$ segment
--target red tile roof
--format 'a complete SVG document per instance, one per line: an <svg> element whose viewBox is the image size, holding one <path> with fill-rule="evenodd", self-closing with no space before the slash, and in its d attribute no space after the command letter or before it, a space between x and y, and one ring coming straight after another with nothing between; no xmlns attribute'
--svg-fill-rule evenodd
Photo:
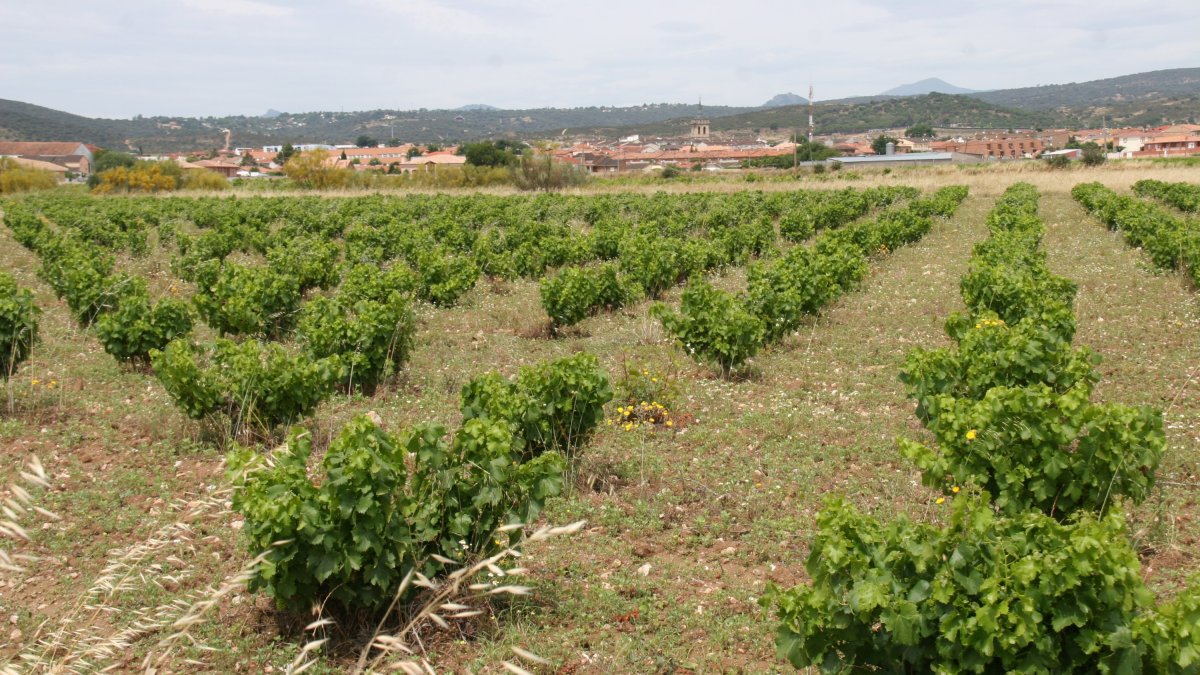
<svg viewBox="0 0 1200 675"><path fill-rule="evenodd" d="M60 156L79 154L77 151L85 144L75 142L32 142L10 141L0 141L0 155Z"/></svg>

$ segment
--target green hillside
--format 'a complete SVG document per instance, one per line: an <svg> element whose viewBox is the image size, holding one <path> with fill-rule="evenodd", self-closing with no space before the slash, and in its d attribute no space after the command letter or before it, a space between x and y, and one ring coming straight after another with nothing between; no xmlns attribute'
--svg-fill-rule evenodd
<svg viewBox="0 0 1200 675"><path fill-rule="evenodd" d="M973 93L973 97L996 105L1027 110L1041 110L1067 108L1084 109L1110 103L1125 104L1135 101L1157 101L1200 96L1200 68L1180 68L1135 74L1080 83L1049 85Z"/></svg>
<svg viewBox="0 0 1200 675"><path fill-rule="evenodd" d="M628 107L551 108L522 110L440 110L283 113L273 117L232 116L215 118L137 117L131 120L92 119L30 104L0 99L0 138L26 140L78 140L104 146L151 152L214 148L224 145L224 129L230 130L232 146L257 146L271 144L310 142L349 143L364 133L384 143L393 139L415 142L452 142L485 138L509 137L520 138L553 136L583 128L616 128L696 115L695 104L652 104ZM705 106L703 114L714 119L755 109L750 107Z"/></svg>
<svg viewBox="0 0 1200 675"><path fill-rule="evenodd" d="M855 104L815 104L813 110L816 126L821 133L853 133L886 128L901 128L923 123L939 127L986 128L1043 128L1069 125L1075 122L1075 117L1055 112L1013 110L986 103L965 95L935 94L920 96L884 99ZM782 106L712 120L712 131L726 131L803 128L807 126L808 106ZM670 122L639 126L620 131L650 135L674 135L687 131L686 120L681 119Z"/></svg>

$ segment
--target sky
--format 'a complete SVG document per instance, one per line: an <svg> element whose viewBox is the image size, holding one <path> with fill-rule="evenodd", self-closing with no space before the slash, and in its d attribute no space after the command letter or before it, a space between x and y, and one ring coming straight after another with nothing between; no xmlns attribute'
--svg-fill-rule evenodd
<svg viewBox="0 0 1200 675"><path fill-rule="evenodd" d="M1159 69L1200 66L1200 14L1193 0L1143 2L1018 0L841 0L837 2L724 0L153 0L0 0L0 96L93 117L258 115L270 109L291 112L387 109L450 108L479 102L505 108L618 106L660 102L755 106L784 91L805 95L811 81L818 100L879 93L898 85L934 76L971 89L995 89L1085 81Z"/></svg>

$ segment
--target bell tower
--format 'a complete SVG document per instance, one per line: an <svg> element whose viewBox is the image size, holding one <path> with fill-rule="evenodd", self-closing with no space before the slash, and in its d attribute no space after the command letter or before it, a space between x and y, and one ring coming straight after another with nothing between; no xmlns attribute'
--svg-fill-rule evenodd
<svg viewBox="0 0 1200 675"><path fill-rule="evenodd" d="M703 113L702 99L698 104L698 115L691 120L691 129L690 138L692 142L709 140L710 123Z"/></svg>

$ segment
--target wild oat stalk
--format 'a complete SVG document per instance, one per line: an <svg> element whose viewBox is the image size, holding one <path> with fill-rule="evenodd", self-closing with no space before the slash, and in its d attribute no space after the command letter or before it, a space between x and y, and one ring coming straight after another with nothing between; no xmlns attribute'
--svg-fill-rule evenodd
<svg viewBox="0 0 1200 675"><path fill-rule="evenodd" d="M228 506L229 490L220 490L191 501L179 500L172 506L181 513L177 521L161 527L146 539L111 553L108 564L68 610L56 621L44 621L36 630L18 660L0 668L0 673L35 672L93 672L114 668L135 644L155 634L170 631L152 650L146 661L150 666L161 664L176 651L176 645L191 636L186 631L223 599L234 593L247 577L247 570L262 561L255 558L240 572L224 579L221 584L196 591L159 606L134 608L119 606L118 596L152 586L180 583L188 574L185 556L198 557L201 542L195 538L194 524L203 519L218 521L230 513ZM167 564L185 570L174 575L163 572ZM124 628L114 628L112 619L120 618L123 622L132 617ZM161 648L167 656L151 663L151 657Z"/></svg>
<svg viewBox="0 0 1200 675"><path fill-rule="evenodd" d="M579 521L563 527L542 527L516 545L468 565L436 554L432 558L446 565L459 565L458 569L441 578L430 579L413 569L405 576L384 616L380 619L350 673L356 674L386 672L401 672L407 675L432 675L436 672L428 659L420 639L420 633L431 626L443 630L451 628L451 621L466 619L484 614L480 606L490 599L502 595L528 595L530 587L508 582L511 577L517 577L528 571L518 566L504 567L505 561L514 561L522 556L520 549L527 543L543 541L555 536L577 533L586 522ZM290 675L298 675L318 663L312 656L327 640L314 638L307 643L285 671ZM548 664L547 660L525 649L513 647L512 651L520 661L537 664ZM426 590L418 606L404 607L400 601L414 586ZM506 661L501 664L505 670L521 675L529 672L515 663ZM332 620L322 617L305 628L310 631L332 624ZM499 528L494 535L498 536L523 527L520 523ZM388 623L399 624L395 630L385 630ZM478 580L485 573L491 577L490 581Z"/></svg>
<svg viewBox="0 0 1200 675"><path fill-rule="evenodd" d="M35 504L31 493L22 484L26 484L34 488L45 489L51 488L45 469L36 455L31 455L26 465L27 469L19 472L20 481L10 483L0 504L0 537L11 539L21 542L30 542L29 533L17 522L32 512L54 521L61 520L58 515ZM22 554L12 554L0 547L0 572L15 574L25 573L25 569L17 562L36 562L36 557Z"/></svg>

